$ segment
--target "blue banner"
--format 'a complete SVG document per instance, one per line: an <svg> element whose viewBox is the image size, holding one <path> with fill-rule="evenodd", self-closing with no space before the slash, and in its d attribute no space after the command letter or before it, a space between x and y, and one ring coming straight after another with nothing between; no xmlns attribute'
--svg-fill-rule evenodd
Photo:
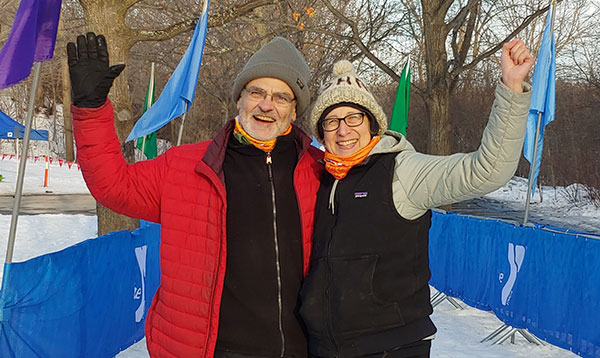
<svg viewBox="0 0 600 358"><path fill-rule="evenodd" d="M132 232L126 231L116 232L83 242L58 252L37 257L24 262L5 264L0 301L0 357L6 358L51 357L112 357L144 336L144 320L160 281L159 255L160 225L153 224Z"/></svg>
<svg viewBox="0 0 600 358"><path fill-rule="evenodd" d="M199 20L197 23L189 45L184 55L169 79L157 101L149 108L135 124L126 141L128 141L145 136L158 130L175 118L187 112L193 101L202 60L207 31L208 13L209 0L205 0L203 4L203 9Z"/></svg>
<svg viewBox="0 0 600 358"><path fill-rule="evenodd" d="M457 297L473 307L485 310L492 310L501 321L513 327L527 329L538 337L553 344L570 350L584 357L600 358L600 283L600 237L595 239L589 235L546 230L542 227L524 227L497 220L475 218L453 214L434 213L430 236L430 266L432 274L431 285L450 296Z"/></svg>

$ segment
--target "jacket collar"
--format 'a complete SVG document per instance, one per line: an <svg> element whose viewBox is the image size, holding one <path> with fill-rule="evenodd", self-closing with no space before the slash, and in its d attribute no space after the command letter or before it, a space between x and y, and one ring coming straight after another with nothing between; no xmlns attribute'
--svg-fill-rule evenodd
<svg viewBox="0 0 600 358"><path fill-rule="evenodd" d="M229 140L235 124L235 120L229 120L217 133L209 145L201 161L205 163L219 178L224 184L224 174L222 168ZM292 131L290 135L292 135L295 143L298 155L298 159L300 159L308 149L311 144L311 139L304 131L294 124L292 124Z"/></svg>

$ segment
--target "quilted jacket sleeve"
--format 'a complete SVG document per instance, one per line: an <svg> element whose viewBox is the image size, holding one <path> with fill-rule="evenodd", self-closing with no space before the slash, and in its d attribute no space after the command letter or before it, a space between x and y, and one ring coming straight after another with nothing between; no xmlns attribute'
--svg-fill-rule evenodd
<svg viewBox="0 0 600 358"><path fill-rule="evenodd" d="M82 170L84 179L91 193L97 201L106 207L118 213L133 217L155 222L160 222L160 200L162 188L161 184L167 170L167 155L162 155L152 160L129 164L124 159L114 126L114 117L112 104L108 100L104 105L98 108L82 108L72 107L74 131L77 151L77 158Z"/></svg>
<svg viewBox="0 0 600 358"><path fill-rule="evenodd" d="M516 170L522 149L531 94L531 86L524 84L524 93L518 94L499 82L496 90L494 103L478 150L470 153L459 153L448 156L436 156L419 153L411 150L400 152L396 159L396 170L393 186L394 201L400 215L406 219L413 220L424 214L428 209L469 199L489 193L504 185L513 175Z"/></svg>

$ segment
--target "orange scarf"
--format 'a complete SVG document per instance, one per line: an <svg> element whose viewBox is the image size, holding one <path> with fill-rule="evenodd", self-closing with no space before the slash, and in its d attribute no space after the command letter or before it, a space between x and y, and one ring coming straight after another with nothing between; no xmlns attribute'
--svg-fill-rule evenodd
<svg viewBox="0 0 600 358"><path fill-rule="evenodd" d="M368 145L361 149L353 155L347 157L343 157L333 154L326 150L324 155L325 165L325 169L333 176L337 179L340 180L344 178L352 167L362 162L367 156L373 148L379 141L381 137L377 136L372 138Z"/></svg>
<svg viewBox="0 0 600 358"><path fill-rule="evenodd" d="M272 151L275 145L277 138L270 140L262 141L254 138L245 132L241 125L236 118L235 123L235 127L233 133L240 143L248 144L252 144L257 148L267 153ZM292 129L292 125L290 123L289 127L279 136L284 136L290 133Z"/></svg>

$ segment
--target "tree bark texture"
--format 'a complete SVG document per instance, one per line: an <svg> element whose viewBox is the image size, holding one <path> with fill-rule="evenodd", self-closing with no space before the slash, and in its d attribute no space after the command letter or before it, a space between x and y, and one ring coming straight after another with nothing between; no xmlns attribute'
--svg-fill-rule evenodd
<svg viewBox="0 0 600 358"><path fill-rule="evenodd" d="M425 51L425 59L427 72L426 103L429 119L428 153L438 155L450 155L450 136L451 130L449 118L449 98L450 94L447 61L446 42L448 30L445 18L447 10L443 5L449 1L431 0L422 0L424 37Z"/></svg>
<svg viewBox="0 0 600 358"><path fill-rule="evenodd" d="M128 1L114 0L80 0L85 13L87 30L106 36L107 41L110 65L126 63L130 50L133 44L130 40L132 31L124 24L128 8ZM109 95L114 108L116 132L121 143L123 143L133 127L133 120L130 93L128 83L128 70L126 67L124 71L114 82ZM132 230L139 226L139 220L118 214L98 204L97 205L98 229L98 236L111 232L125 229ZM134 161L133 155L124 156L129 163Z"/></svg>
<svg viewBox="0 0 600 358"><path fill-rule="evenodd" d="M68 67L67 60L65 57L61 62L62 72L63 104L63 114L64 134L66 158L67 161L75 161L74 149L73 132L73 128L72 115L70 107L71 99L71 90L69 72Z"/></svg>
<svg viewBox="0 0 600 358"><path fill-rule="evenodd" d="M427 150L429 154L442 155L449 155L451 150L450 137L452 133L449 112L449 107L450 95L448 86L439 85L431 89L432 92L426 97L427 105L426 103L429 119L429 128Z"/></svg>

